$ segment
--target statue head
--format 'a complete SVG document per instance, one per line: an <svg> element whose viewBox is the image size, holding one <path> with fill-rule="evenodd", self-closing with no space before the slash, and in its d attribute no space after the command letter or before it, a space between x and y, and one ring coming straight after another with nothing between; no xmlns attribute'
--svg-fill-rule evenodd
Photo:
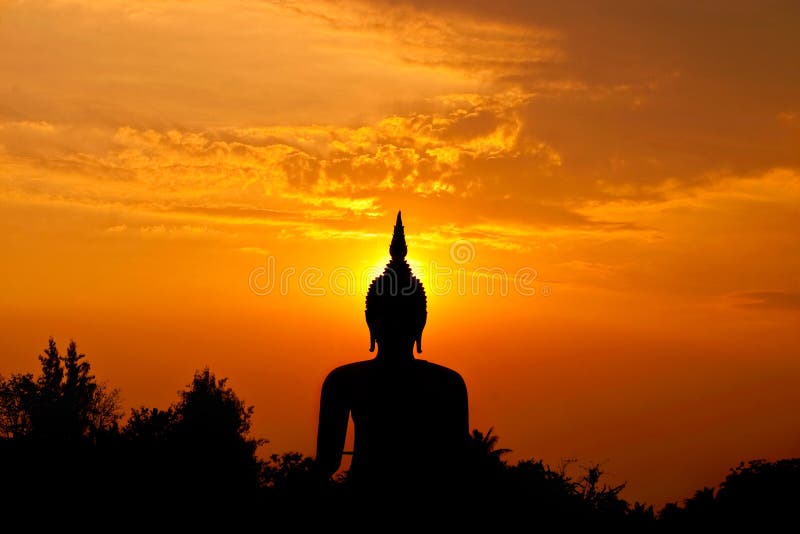
<svg viewBox="0 0 800 534"><path fill-rule="evenodd" d="M402 351L410 349L416 343L417 352L421 354L421 338L427 317L427 304L425 292L421 282L415 277L405 259L407 250L401 216L399 211L390 247L391 259L382 274L372 281L367 293L365 315L370 334L370 352L374 351L376 343L385 350Z"/></svg>

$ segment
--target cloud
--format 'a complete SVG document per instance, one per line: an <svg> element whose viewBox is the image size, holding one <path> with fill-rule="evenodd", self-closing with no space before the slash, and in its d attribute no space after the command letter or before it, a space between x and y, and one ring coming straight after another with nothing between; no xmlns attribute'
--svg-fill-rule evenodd
<svg viewBox="0 0 800 534"><path fill-rule="evenodd" d="M182 225L160 225L152 225L140 226L138 229L141 236L145 238L166 239L204 239L210 236L218 237L231 236L219 230L205 226L198 226L186 224Z"/></svg>
<svg viewBox="0 0 800 534"><path fill-rule="evenodd" d="M261 247L253 246L247 246L238 248L239 251L246 254L254 254L260 256L266 256L269 254L268 250Z"/></svg>
<svg viewBox="0 0 800 534"><path fill-rule="evenodd" d="M424 65L428 67L445 68L483 73L505 72L560 61L562 53L560 32L556 29L530 24L523 24L471 16L467 13L449 11L446 17L411 3L355 2L313 2L283 2L279 4L282 9L321 21L336 31L371 35L378 42L387 41L398 56L407 63Z"/></svg>
<svg viewBox="0 0 800 534"><path fill-rule="evenodd" d="M519 138L520 124L513 114L513 106L520 102L519 94L499 95L491 98L478 95L457 95L436 100L433 111L388 116L372 124L355 127L338 126L237 128L229 127L194 131L171 129L162 131L125 126L108 133L108 139L93 150L72 147L71 138L80 136L78 131L65 132L59 142L41 144L37 158L9 152L0 165L23 168L33 179L13 183L16 193L25 192L41 199L49 195L60 202L74 200L79 203L118 202L132 207L146 205L157 209L224 215L239 218L316 218L351 216L373 217L381 212L382 200L388 195L405 194L423 198L442 197L453 199L507 195L513 191L513 185L491 179L491 167L525 166L528 172L539 168L544 172L559 165L559 156L543 142L527 143ZM59 182L47 179L51 175L60 175Z"/></svg>
<svg viewBox="0 0 800 534"><path fill-rule="evenodd" d="M652 254L708 234L755 243L757 234L780 250L791 241L783 228L795 223L796 176L800 155L796 149L796 69L785 68L800 48L776 45L795 42L796 32L781 18L764 33L775 11L745 6L714 15L702 6L655 5L656 17L635 2L615 11L597 6L574 7L535 2L441 2L237 3L235 9L211 2L102 5L90 2L13 5L4 17L38 22L27 34L9 25L3 36L11 46L0 51L10 82L0 93L0 199L6 203L120 213L123 220L105 220L97 227L127 226L126 233L195 235L182 227L231 231L234 226L275 236L354 239L374 232L380 217L400 207L420 214L429 243L444 244L458 234L496 251L545 254L565 265L615 264L606 254L631 263L626 249ZM42 50L59 50L58 58Z"/></svg>
<svg viewBox="0 0 800 534"><path fill-rule="evenodd" d="M741 300L738 304L739 307L755 309L795 310L800 310L800 293L777 291L749 291L735 294L734 297Z"/></svg>
<svg viewBox="0 0 800 534"><path fill-rule="evenodd" d="M6 83L0 89L0 120L47 120L56 124L89 124L100 128L133 125L139 128L165 129L176 126L218 126L287 123L342 122L386 106L400 98L417 98L447 92L474 89L477 84L452 73L412 66L390 53L390 44L365 33L332 31L316 19L300 16L273 3L236 0L224 3L202 0L190 4L177 0L143 4L129 1L105 2L74 0L67 2L4 3L0 63Z"/></svg>
<svg viewBox="0 0 800 534"><path fill-rule="evenodd" d="M20 121L7 121L0 124L0 131L4 132L11 132L14 134L18 134L22 131L29 131L41 133L52 133L56 131L54 125L46 121L34 121L22 120Z"/></svg>
<svg viewBox="0 0 800 534"><path fill-rule="evenodd" d="M800 79L794 66L800 62L800 37L794 29L800 17L796 3L778 2L767 7L737 1L721 10L705 4L665 3L644 7L641 3L625 1L613 8L599 4L577 6L525 0L506 2L480 1L464 3L450 0L383 2L344 2L332 7L320 3L297 11L326 21L335 30L379 35L392 42L398 56L433 68L448 67L468 76L484 76L484 92L495 93L513 88L529 96L514 109L522 129L517 137L530 142L541 141L558 153L566 175L587 191L595 180L621 187L636 184L655 186L671 180L692 186L708 172L759 173L778 166L800 168L800 153L796 149L798 139L785 130L795 124L796 97ZM465 120L463 131L476 126Z"/></svg>
<svg viewBox="0 0 800 534"><path fill-rule="evenodd" d="M83 190L57 184L65 196L88 195L94 179L100 194L127 202L203 205L299 212L308 207L310 216L376 216L389 194L464 202L481 197L488 217L534 223L551 220L559 203L565 225L583 218L572 205L603 199L659 199L666 188L691 190L715 174L759 174L776 167L797 168L800 162L792 127L797 103L787 96L798 82L783 65L791 63L794 47L777 47L781 39L796 39L786 23L778 24L759 42L764 50L754 52L740 34L761 31L773 12L745 6L716 15L701 7L657 6L658 18L635 3L626 6L626 18L594 5L579 9L542 3L442 2L259 3L226 10L212 3L163 2L152 6L74 2L69 10L61 4L17 5L6 15L42 22L34 37L9 28L6 38L20 50L29 50L26 64L17 56L0 53L18 92L1 97L7 127L0 129L0 142L15 167L65 174ZM70 60L75 73L25 44L36 36ZM776 67L756 83L739 78L765 67ZM402 65L401 84L382 75ZM95 35L91 51L74 35ZM687 39L666 39L679 27ZM329 103L345 92L349 96L335 107ZM288 36L291 31L303 36L302 46ZM753 93L755 85L775 98ZM212 44L200 36L220 35ZM721 15L720 25L704 24ZM736 23L752 19L752 29Z"/></svg>
<svg viewBox="0 0 800 534"><path fill-rule="evenodd" d="M797 128L800 124L800 113L792 111L783 111L778 113L776 118L783 124L788 127L793 128Z"/></svg>

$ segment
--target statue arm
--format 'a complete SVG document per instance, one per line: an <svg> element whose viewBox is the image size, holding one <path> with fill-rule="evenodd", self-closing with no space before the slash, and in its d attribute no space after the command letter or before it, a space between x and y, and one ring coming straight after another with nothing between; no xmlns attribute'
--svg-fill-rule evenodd
<svg viewBox="0 0 800 534"><path fill-rule="evenodd" d="M320 403L320 410L318 430L316 459L317 465L321 472L326 478L332 476L338 469L341 462L349 415L349 407L343 392L340 376L334 371L326 379L323 384Z"/></svg>
<svg viewBox="0 0 800 534"><path fill-rule="evenodd" d="M458 420L457 419L458 430L465 440L468 439L470 430L469 427L469 419L468 396L466 385L463 379L459 375L457 384Z"/></svg>

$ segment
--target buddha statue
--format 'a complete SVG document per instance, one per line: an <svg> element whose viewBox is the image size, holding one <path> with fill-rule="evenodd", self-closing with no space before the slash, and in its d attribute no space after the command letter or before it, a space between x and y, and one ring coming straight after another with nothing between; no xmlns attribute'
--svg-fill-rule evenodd
<svg viewBox="0 0 800 534"><path fill-rule="evenodd" d="M319 473L331 477L340 468L348 422L351 415L354 425L354 448L349 477L354 489L365 493L406 488L431 491L443 486L452 485L457 478L469 434L467 390L462 377L453 370L415 357L414 350L422 353L422 335L427 319L427 301L424 289L406 261L407 248L401 216L398 212L390 249L391 260L382 274L371 283L366 298L365 316L370 335L370 352L378 351L374 358L341 366L329 373L322 386L317 443L316 461Z"/></svg>

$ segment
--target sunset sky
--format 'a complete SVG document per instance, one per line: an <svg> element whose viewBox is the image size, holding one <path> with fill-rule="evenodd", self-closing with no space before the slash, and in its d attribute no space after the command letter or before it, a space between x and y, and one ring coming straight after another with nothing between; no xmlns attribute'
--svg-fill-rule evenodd
<svg viewBox="0 0 800 534"><path fill-rule="evenodd" d="M270 440L263 453L296 450L313 455L320 382L335 365L371 357L363 313L366 284L386 262L395 213L402 208L411 265L429 290L429 313L420 356L462 372L470 392L471 428L493 429L514 459L536 457L556 467L565 458L602 462L612 481L628 483L624 498L661 505L718 482L742 459L800 457L800 5L796 2L547 2L447 1L338 2L244 1L0 1L0 374L35 370L49 335L64 346L74 337L99 379L120 388L124 407L167 406L196 370L208 365L255 408L254 433Z"/></svg>

